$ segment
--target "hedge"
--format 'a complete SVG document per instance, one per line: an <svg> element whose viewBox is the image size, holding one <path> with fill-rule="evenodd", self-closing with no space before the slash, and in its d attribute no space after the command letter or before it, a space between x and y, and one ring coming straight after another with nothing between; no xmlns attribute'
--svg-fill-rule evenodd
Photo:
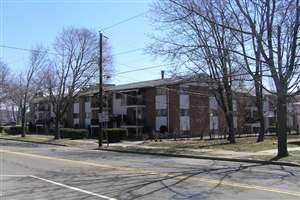
<svg viewBox="0 0 300 200"><path fill-rule="evenodd" d="M127 129L121 128L113 128L109 129L105 129L104 132L108 136L108 140L110 143L119 142L123 139L124 139L127 133Z"/></svg>
<svg viewBox="0 0 300 200"><path fill-rule="evenodd" d="M3 128L5 133L7 133L9 135L17 135L22 133L22 127L20 126L8 126Z"/></svg>
<svg viewBox="0 0 300 200"><path fill-rule="evenodd" d="M61 138L65 138L78 139L83 139L88 137L88 130L86 129L81 129L65 128L61 128L59 129L61 137Z"/></svg>

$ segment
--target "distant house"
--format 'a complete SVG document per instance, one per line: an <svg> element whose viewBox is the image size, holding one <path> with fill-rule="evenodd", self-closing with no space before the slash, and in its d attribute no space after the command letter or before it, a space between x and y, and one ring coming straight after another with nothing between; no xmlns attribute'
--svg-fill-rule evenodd
<svg viewBox="0 0 300 200"><path fill-rule="evenodd" d="M54 128L54 118L55 116L53 112L53 107L51 103L49 101L48 97L43 96L42 92L30 103L29 121L35 126L35 130L39 132L47 132Z"/></svg>
<svg viewBox="0 0 300 200"><path fill-rule="evenodd" d="M1 124L5 124L16 123L16 122L13 115L14 115L13 111L9 109L0 109L0 122Z"/></svg>

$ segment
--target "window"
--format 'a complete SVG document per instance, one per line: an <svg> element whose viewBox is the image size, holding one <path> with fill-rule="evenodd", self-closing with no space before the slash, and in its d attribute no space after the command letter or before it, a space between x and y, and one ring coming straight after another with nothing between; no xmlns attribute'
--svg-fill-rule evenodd
<svg viewBox="0 0 300 200"><path fill-rule="evenodd" d="M122 96L121 94L121 106L126 106L127 104L127 95L123 94Z"/></svg>
<svg viewBox="0 0 300 200"><path fill-rule="evenodd" d="M91 117L91 113L89 112L87 113L86 114L86 119L90 119Z"/></svg>
<svg viewBox="0 0 300 200"><path fill-rule="evenodd" d="M121 94L120 93L116 93L115 96L116 99L121 99Z"/></svg>
<svg viewBox="0 0 300 200"><path fill-rule="evenodd" d="M209 96L209 109L212 110L217 110L218 108L218 103L215 97L211 96L210 98Z"/></svg>
<svg viewBox="0 0 300 200"><path fill-rule="evenodd" d="M190 86L182 85L180 87L180 94L184 95L189 94L189 87Z"/></svg>
<svg viewBox="0 0 300 200"><path fill-rule="evenodd" d="M167 88L158 87L157 89L156 87L156 93L157 97L159 95L166 95L167 93Z"/></svg>
<svg viewBox="0 0 300 200"><path fill-rule="evenodd" d="M157 109L156 112L156 116L167 116L167 109Z"/></svg>
<svg viewBox="0 0 300 200"><path fill-rule="evenodd" d="M180 109L180 116L189 116L189 109Z"/></svg>
<svg viewBox="0 0 300 200"><path fill-rule="evenodd" d="M91 99L88 95L86 98L85 96L85 102L90 102L90 98Z"/></svg>

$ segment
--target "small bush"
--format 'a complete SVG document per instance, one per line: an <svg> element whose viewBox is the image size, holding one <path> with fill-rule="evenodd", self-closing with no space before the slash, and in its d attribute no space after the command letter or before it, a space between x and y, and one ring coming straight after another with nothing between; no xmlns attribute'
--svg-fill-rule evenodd
<svg viewBox="0 0 300 200"><path fill-rule="evenodd" d="M30 133L34 133L36 130L36 128L32 122L29 122L28 125L28 132Z"/></svg>
<svg viewBox="0 0 300 200"><path fill-rule="evenodd" d="M119 142L123 139L125 138L127 131L127 129L121 128L113 128L109 129L105 129L104 132L108 136L108 140L110 143Z"/></svg>
<svg viewBox="0 0 300 200"><path fill-rule="evenodd" d="M64 138L79 139L83 139L88 137L88 130L86 129L81 129L65 128L60 128L60 134L62 139Z"/></svg>
<svg viewBox="0 0 300 200"><path fill-rule="evenodd" d="M4 127L4 132L8 134L9 135L17 135L22 133L22 127L20 126L6 126L8 127Z"/></svg>
<svg viewBox="0 0 300 200"><path fill-rule="evenodd" d="M144 135L143 133L144 136L142 137L145 139L153 139L154 138L152 128L151 126L144 126L143 131Z"/></svg>
<svg viewBox="0 0 300 200"><path fill-rule="evenodd" d="M160 128L160 133L164 134L164 132L165 134L168 130L167 126L163 125L161 125Z"/></svg>
<svg viewBox="0 0 300 200"><path fill-rule="evenodd" d="M4 129L4 127L2 126L0 126L0 133L2 133Z"/></svg>

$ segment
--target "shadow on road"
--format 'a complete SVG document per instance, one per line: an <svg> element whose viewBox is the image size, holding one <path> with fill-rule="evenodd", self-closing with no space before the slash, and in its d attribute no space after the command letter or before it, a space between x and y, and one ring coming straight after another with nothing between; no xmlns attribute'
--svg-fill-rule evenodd
<svg viewBox="0 0 300 200"><path fill-rule="evenodd" d="M166 169L165 172L150 173L132 172L128 172L105 169L100 171L94 168L82 169L67 169L60 172L52 172L40 175L45 178L86 190L118 199L190 199L202 199L200 200L222 198L224 191L230 191L235 195L242 195L246 188L232 187L228 187L224 188L223 182L237 180L244 183L254 181L263 185L262 180L266 181L269 188L273 185L278 187L278 184L283 184L287 181L296 185L296 188L299 188L299 178L293 171L283 167L280 168L280 173L275 173L271 171L257 170L261 167L265 167L265 165L259 164L251 164L253 165L242 164L234 166L224 166L216 165L216 162L212 162L211 164L202 169L189 167L178 168L171 170ZM85 195L74 196L74 191L70 191L65 189L52 186L36 180L24 180L30 187L34 186L34 189L25 189L20 192L31 193L38 192L39 195L46 194L51 194L53 198L48 199L57 199L63 197L62 199L93 199L91 196ZM217 182L209 183L206 181L201 181L201 178L212 180L217 180ZM255 195L255 191L252 193Z"/></svg>

